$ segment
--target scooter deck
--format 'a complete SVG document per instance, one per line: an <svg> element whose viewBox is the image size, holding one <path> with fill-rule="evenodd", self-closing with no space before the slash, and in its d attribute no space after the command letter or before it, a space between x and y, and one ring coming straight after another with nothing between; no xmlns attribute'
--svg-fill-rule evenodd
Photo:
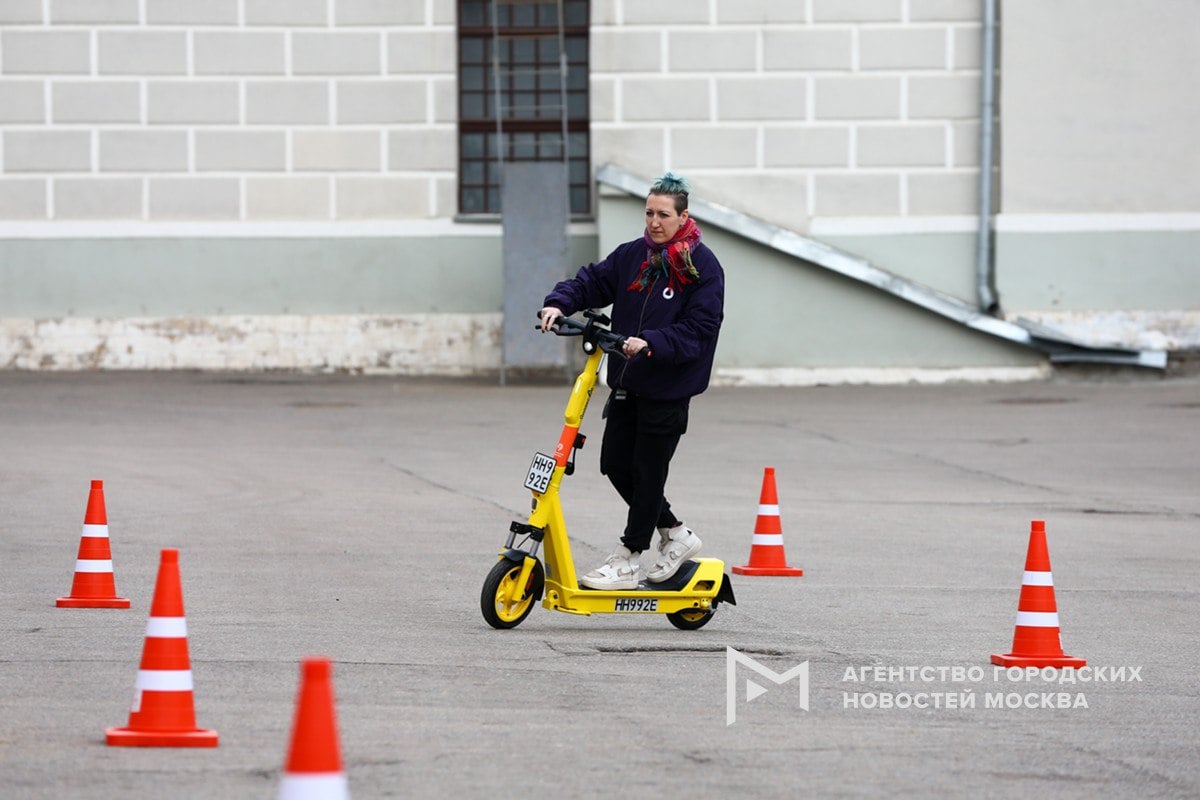
<svg viewBox="0 0 1200 800"><path fill-rule="evenodd" d="M681 591L686 588L691 578L700 566L697 561L689 559L681 565L678 571L670 579L657 583L652 583L646 580L640 581L637 589L615 590L597 590L580 584L578 588L583 592L589 592L602 591L610 593L615 591L626 592L662 592Z"/></svg>
<svg viewBox="0 0 1200 800"><path fill-rule="evenodd" d="M685 562L673 577L660 583L641 582L637 589L621 590L596 590L585 587L562 587L551 579L547 579L543 604L545 608L574 614L589 615L595 613L654 613L671 614L682 611L713 608L721 602L736 603L728 576L723 573L724 563L720 559L704 558Z"/></svg>

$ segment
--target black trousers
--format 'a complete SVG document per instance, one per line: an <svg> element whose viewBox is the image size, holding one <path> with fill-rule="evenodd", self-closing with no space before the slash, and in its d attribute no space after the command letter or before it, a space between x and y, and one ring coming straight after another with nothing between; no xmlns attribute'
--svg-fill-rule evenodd
<svg viewBox="0 0 1200 800"><path fill-rule="evenodd" d="M629 507L626 526L621 540L623 545L636 553L648 549L656 527L673 527L680 522L673 514L664 493L670 463L680 438L687 430L689 400L673 401L656 401L616 390L610 397L605 409L606 422L600 457L600 468Z"/></svg>

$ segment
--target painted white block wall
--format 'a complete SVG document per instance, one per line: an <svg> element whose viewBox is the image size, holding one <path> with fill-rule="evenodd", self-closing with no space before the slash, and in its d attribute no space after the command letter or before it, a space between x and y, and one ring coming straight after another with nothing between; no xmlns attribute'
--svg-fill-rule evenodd
<svg viewBox="0 0 1200 800"><path fill-rule="evenodd" d="M240 223L283 220L419 219L453 215L455 176L455 0L384 2L373 0L217 0L195 4L173 0L117 0L93 3L64 0L0 3L0 216L4 220L138 220L149 223L186 219Z"/></svg>
<svg viewBox="0 0 1200 800"><path fill-rule="evenodd" d="M455 0L11 0L0 4L0 226L5 236L44 238L47 255L94 229L118 228L129 249L115 260L137 270L133 252L160 247L148 240L178 226L201 243L248 237L262 242L262 261L281 251L272 231L318 230L324 248L312 259L336 275L355 229L384 226L401 242L410 222L444 233L447 264L462 261L465 224L456 224ZM978 178L980 5L979 0L697 0L661 6L634 0L592 0L591 82L594 166L610 160L649 177L672 168L693 177L698 194L873 258L877 263L969 299ZM1146 127L1107 169L1118 178L1089 185L1087 168L1127 141L1111 137L1142 119L1105 98L1114 91L1135 97L1137 108L1160 109L1195 83L1195 50L1186 38L1198 16L1193 0L1148 0L1122 5L1124 16L1094 15L1071 44L1086 54L1127 33L1159 43L1139 50L1153 62L1152 91L1140 91L1135 71L1098 84L1054 38L1092 7L1083 0L1053 5L1021 0L1005 3L1004 89L1038 88L1001 98L1008 131L997 236L1002 298L1017 309L1085 315L1117 305L1168 311L1199 308L1196 274L1182 275L1200 231L1194 181L1160 185L1186 171L1158 154L1193 157L1186 114ZM1078 137L1090 157L1073 160L1039 142L1047 121L1057 126L1053 145L1070 155ZM462 290L447 283L429 303L450 310ZM1060 85L1077 103L1061 116L1049 91ZM44 336L79 333L26 318ZM254 325L270 327L276 311L255 308ZM119 330L97 320L91 343ZM480 351L463 349L454 363L472 364ZM317 338L339 329L338 325L304 328ZM55 352L40 351L20 363L37 365ZM1078 119L1100 121L1092 130L1069 128ZM57 303L71 317L65 282ZM1129 284L1130 263L1146 280ZM137 318L139 301L130 297L128 315Z"/></svg>
<svg viewBox="0 0 1200 800"><path fill-rule="evenodd" d="M907 219L912 231L946 230L946 216L969 219L977 209L978 152L980 3L948 0L798 0L794 2L714 0L667 7L624 0L596 3L593 12L593 147L595 163L613 162L650 175L671 169L692 177L697 192L719 201L735 202L745 212L800 232L819 232L823 221L879 217ZM949 225L961 231L962 220Z"/></svg>

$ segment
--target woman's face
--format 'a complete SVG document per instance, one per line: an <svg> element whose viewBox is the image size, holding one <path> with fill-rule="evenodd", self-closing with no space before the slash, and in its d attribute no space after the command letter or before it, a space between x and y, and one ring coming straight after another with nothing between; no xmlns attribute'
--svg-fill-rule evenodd
<svg viewBox="0 0 1200 800"><path fill-rule="evenodd" d="M658 244L663 244L671 240L683 225L689 216L687 208L682 213L675 211L675 197L670 195L659 195L651 194L646 201L646 227L652 240Z"/></svg>

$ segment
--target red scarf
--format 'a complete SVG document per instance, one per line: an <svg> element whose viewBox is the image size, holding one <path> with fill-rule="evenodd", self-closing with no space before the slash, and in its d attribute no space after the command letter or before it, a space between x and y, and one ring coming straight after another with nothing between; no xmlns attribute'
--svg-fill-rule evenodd
<svg viewBox="0 0 1200 800"><path fill-rule="evenodd" d="M626 289L630 291L643 291L656 280L666 275L669 290L674 291L700 278L699 272L692 262L691 253L701 240L701 231L693 220L689 217L670 241L660 244L653 241L648 230L644 232L644 241L647 247L647 256L633 282Z"/></svg>

